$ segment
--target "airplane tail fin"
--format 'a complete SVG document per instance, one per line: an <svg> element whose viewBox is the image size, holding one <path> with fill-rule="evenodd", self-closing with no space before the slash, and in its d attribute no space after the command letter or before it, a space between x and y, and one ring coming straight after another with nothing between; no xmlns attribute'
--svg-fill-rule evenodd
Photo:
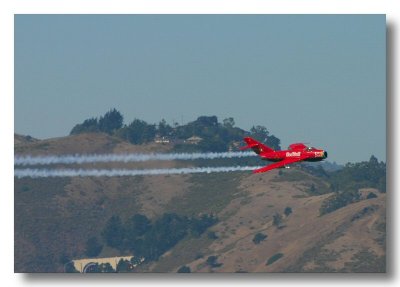
<svg viewBox="0 0 400 287"><path fill-rule="evenodd" d="M259 154L262 152L273 152L275 151L271 148L257 141L250 137L245 137L244 140L247 144L247 146L240 148L242 150L250 148L256 153Z"/></svg>

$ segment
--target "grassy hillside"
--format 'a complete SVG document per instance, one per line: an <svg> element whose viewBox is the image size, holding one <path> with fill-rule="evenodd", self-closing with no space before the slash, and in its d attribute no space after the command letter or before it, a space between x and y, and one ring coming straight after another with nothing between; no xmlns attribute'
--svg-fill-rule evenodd
<svg viewBox="0 0 400 287"><path fill-rule="evenodd" d="M85 258L86 241L95 236L104 247L98 257L125 255L116 249L106 246L101 234L109 217L118 215L123 221L138 213L143 214L154 220L166 213L174 213L180 216L199 216L203 214L215 214L219 221L200 236L187 235L157 260L143 264L134 271L175 272L183 266L189 267L191 272L385 272L385 241L385 194L373 188L361 190L359 199L322 216L320 206L334 194L328 178L316 176L304 169L295 167L288 170L276 170L263 174L253 174L245 172L160 176L80 178L15 179L15 272L64 272L64 264L70 259ZM117 153L124 152L169 152L173 146L159 144L133 145L114 137L99 133L74 135L69 137L45 140L19 140L15 147L15 154ZM140 168L173 167L191 164L206 165L205 161L193 162L158 162L140 163ZM103 164L94 167L120 167L119 163ZM131 163L122 166L132 168L139 165ZM367 197L372 191L377 197ZM254 240L258 233L261 240Z"/></svg>
<svg viewBox="0 0 400 287"><path fill-rule="evenodd" d="M242 195L232 201L219 214L226 216L223 221L211 228L219 238L211 242L204 237L203 240L192 239L192 259L185 258L186 262L180 260L187 252L183 251L191 242L186 242L175 248L161 260L153 266L155 271L175 271L181 265L189 266L192 272L385 272L385 266L385 222L385 195L381 194L376 198L358 202L324 216L319 215L320 204L331 194L308 196L304 191L307 184L314 179L305 173L303 181L276 181L278 171L265 175L251 175L241 180ZM220 267L211 267L206 260L211 256L216 256ZM273 218L276 213L282 214L282 224L278 226L273 225ZM260 233L267 238L256 245L253 240L255 235ZM294 211L287 216L283 215L285 207L290 207ZM362 262L363 258L369 258L369 262ZM169 262L168 267L165 262Z"/></svg>

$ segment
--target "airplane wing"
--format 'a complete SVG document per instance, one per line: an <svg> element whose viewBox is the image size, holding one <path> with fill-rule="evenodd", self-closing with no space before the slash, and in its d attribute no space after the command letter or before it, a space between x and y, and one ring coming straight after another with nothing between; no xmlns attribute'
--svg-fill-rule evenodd
<svg viewBox="0 0 400 287"><path fill-rule="evenodd" d="M273 169L285 166L286 165L304 160L307 157L301 157L297 158L288 158L276 163L271 164L262 168L254 170L253 173L261 173L266 172Z"/></svg>

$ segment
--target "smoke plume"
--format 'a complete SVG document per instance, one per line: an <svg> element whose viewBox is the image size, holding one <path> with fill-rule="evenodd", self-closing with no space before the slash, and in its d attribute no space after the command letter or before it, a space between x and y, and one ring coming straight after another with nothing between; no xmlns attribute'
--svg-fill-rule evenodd
<svg viewBox="0 0 400 287"><path fill-rule="evenodd" d="M238 158L254 156L257 154L250 152L222 152L218 153L212 152L206 153L168 153L162 154L163 153L145 154L97 154L87 155L81 154L56 156L52 155L48 156L14 156L14 165L23 165L21 166L38 165L63 164L81 164L88 163L111 162L122 162L126 163L131 162L159 161L180 160L212 159L225 158Z"/></svg>
<svg viewBox="0 0 400 287"><path fill-rule="evenodd" d="M248 171L260 168L260 166L231 166L227 167L203 167L181 168L159 169L33 169L29 168L23 169L14 169L14 176L18 178L30 177L32 178L55 177L90 177L88 176L97 177L129 176L148 175L165 175L182 174L205 173L227 172L240 171Z"/></svg>

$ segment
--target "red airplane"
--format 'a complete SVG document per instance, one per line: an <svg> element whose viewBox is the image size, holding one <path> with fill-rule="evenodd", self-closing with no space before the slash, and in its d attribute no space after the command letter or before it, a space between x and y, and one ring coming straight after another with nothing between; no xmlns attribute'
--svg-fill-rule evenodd
<svg viewBox="0 0 400 287"><path fill-rule="evenodd" d="M250 148L264 160L272 161L277 163L271 164L262 168L254 170L253 173L260 173L268 171L277 168L282 168L289 164L297 162L306 161L312 162L317 161L321 161L327 158L328 155L326 151L312 147L308 147L302 143L297 143L291 144L287 150L276 151L269 147L257 141L250 137L245 137L244 140L247 144L247 146L240 148L242 150Z"/></svg>

